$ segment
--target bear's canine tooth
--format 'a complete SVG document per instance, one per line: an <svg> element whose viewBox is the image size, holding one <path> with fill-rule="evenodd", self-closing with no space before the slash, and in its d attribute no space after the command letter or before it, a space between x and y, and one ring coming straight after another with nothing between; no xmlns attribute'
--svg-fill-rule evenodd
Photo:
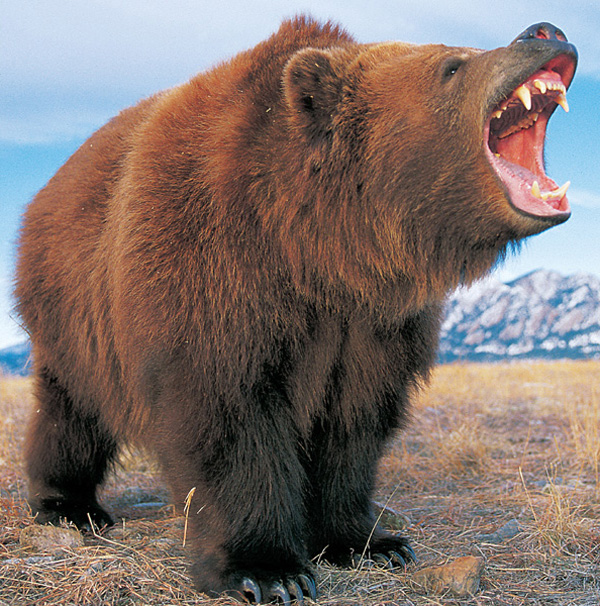
<svg viewBox="0 0 600 606"><path fill-rule="evenodd" d="M531 186L531 194L535 197L542 200L546 201L550 199L562 199L565 195L570 185L570 181L568 181L562 186L553 191L547 192L542 193L538 182L536 179Z"/></svg>
<svg viewBox="0 0 600 606"><path fill-rule="evenodd" d="M569 111L569 106L567 100L565 92L561 92L555 99L556 103L562 107L564 111L568 113Z"/></svg>
<svg viewBox="0 0 600 606"><path fill-rule="evenodd" d="M529 90L525 85L521 85L515 90L515 94L521 101L527 110L531 110L532 105L531 100L531 94Z"/></svg>
<svg viewBox="0 0 600 606"><path fill-rule="evenodd" d="M565 195L570 186L570 181L566 181L564 185L550 193L551 197L558 199L562 199Z"/></svg>
<svg viewBox="0 0 600 606"><path fill-rule="evenodd" d="M501 109L499 110L498 110L492 114L492 117L498 119L502 116L503 111Z"/></svg>

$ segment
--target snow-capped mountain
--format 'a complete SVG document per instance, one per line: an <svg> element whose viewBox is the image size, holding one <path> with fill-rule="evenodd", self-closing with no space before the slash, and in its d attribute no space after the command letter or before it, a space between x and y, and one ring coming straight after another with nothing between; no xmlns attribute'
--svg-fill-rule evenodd
<svg viewBox="0 0 600 606"><path fill-rule="evenodd" d="M440 356L441 361L464 360L498 360L508 358L581 358L600 357L600 280L597 276L580 274L564 277L554 271L538 270L505 284L491 277L468 288L459 289L449 297L441 335Z"/></svg>
<svg viewBox="0 0 600 606"><path fill-rule="evenodd" d="M0 378L3 374L10 375L28 375L30 368L30 355L31 349L29 341L27 341L13 346L7 347L0 350Z"/></svg>

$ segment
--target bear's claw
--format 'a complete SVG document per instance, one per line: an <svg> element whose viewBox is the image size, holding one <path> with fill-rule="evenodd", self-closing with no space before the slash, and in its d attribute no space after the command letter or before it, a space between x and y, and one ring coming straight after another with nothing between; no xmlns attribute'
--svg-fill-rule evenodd
<svg viewBox="0 0 600 606"><path fill-rule="evenodd" d="M411 563L417 563L418 559L412 547L406 543L395 549L385 549L381 552L375 552L366 557L356 553L352 557L352 563L353 567L358 568L366 564L364 562L371 562L366 566L373 565L386 569L405 568Z"/></svg>
<svg viewBox="0 0 600 606"><path fill-rule="evenodd" d="M396 551L390 551L389 556L393 567L397 566L406 568L407 564L406 558L404 557Z"/></svg>
<svg viewBox="0 0 600 606"><path fill-rule="evenodd" d="M314 579L310 576L305 574L298 575L298 580L304 593L314 601L316 601L317 597L316 583Z"/></svg>
<svg viewBox="0 0 600 606"><path fill-rule="evenodd" d="M307 574L299 574L296 579L289 579L284 583L280 581L273 582L268 585L263 584L261 590L261 584L252 578L248 577L243 578L239 587L241 593L247 602L252 604L273 603L281 604L283 606L291 606L293 603L299 606L305 606L304 598L308 596L311 600L316 601L317 593L315 580Z"/></svg>
<svg viewBox="0 0 600 606"><path fill-rule="evenodd" d="M407 543L403 545L402 550L403 554L402 556L404 560L406 560L410 561L414 563L418 563L418 558L416 554L410 545L410 544Z"/></svg>
<svg viewBox="0 0 600 606"><path fill-rule="evenodd" d="M283 606L291 606L291 597L289 592L287 588L280 582L274 582L270 587L268 592L266 596L268 603L274 602L280 604ZM303 596L302 598L302 604L303 602ZM290 583L287 585L290 586Z"/></svg>
<svg viewBox="0 0 600 606"><path fill-rule="evenodd" d="M392 570L394 567L390 552L390 557L380 553L376 553L372 555L372 559L376 566L387 569Z"/></svg>
<svg viewBox="0 0 600 606"><path fill-rule="evenodd" d="M295 580L290 580L287 584L288 593L291 599L296 599L297 603L303 605L304 603L304 595L302 590L299 584Z"/></svg>
<svg viewBox="0 0 600 606"><path fill-rule="evenodd" d="M260 603L262 599L262 593L260 587L256 581L248 577L244 577L240 585L240 589L242 594L250 601L250 594L254 597L250 603Z"/></svg>

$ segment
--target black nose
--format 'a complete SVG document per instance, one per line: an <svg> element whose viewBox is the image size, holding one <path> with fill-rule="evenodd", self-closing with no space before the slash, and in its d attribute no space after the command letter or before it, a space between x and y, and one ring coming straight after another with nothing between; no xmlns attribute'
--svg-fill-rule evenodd
<svg viewBox="0 0 600 606"><path fill-rule="evenodd" d="M530 26L519 35L513 42L522 41L535 38L540 39L552 40L567 41L567 38L563 31L552 24L546 22L542 22Z"/></svg>

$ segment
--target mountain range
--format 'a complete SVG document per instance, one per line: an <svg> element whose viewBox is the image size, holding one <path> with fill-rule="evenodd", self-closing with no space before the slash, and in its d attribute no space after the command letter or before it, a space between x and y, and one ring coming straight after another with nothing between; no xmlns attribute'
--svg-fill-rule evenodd
<svg viewBox="0 0 600 606"><path fill-rule="evenodd" d="M439 358L443 362L459 360L472 361L497 361L507 359L540 358L545 359L568 358L572 359L600 357L600 279L594 275L580 274L565 277L554 271L538 270L505 284L491 277L468 288L460 288L449 297L440 338Z"/></svg>
<svg viewBox="0 0 600 606"><path fill-rule="evenodd" d="M30 368L30 357L31 349L29 341L25 341L16 345L4 348L0 350L0 378L3 375L28 375Z"/></svg>
<svg viewBox="0 0 600 606"><path fill-rule="evenodd" d="M600 358L600 278L594 275L580 274L565 277L554 271L538 270L507 283L491 277L477 283L468 288L460 288L449 296L440 337L439 360L443 363L457 361L499 361L509 359L521 359ZM29 369L30 345L26 342L0 351L0 373L26 375Z"/></svg>

